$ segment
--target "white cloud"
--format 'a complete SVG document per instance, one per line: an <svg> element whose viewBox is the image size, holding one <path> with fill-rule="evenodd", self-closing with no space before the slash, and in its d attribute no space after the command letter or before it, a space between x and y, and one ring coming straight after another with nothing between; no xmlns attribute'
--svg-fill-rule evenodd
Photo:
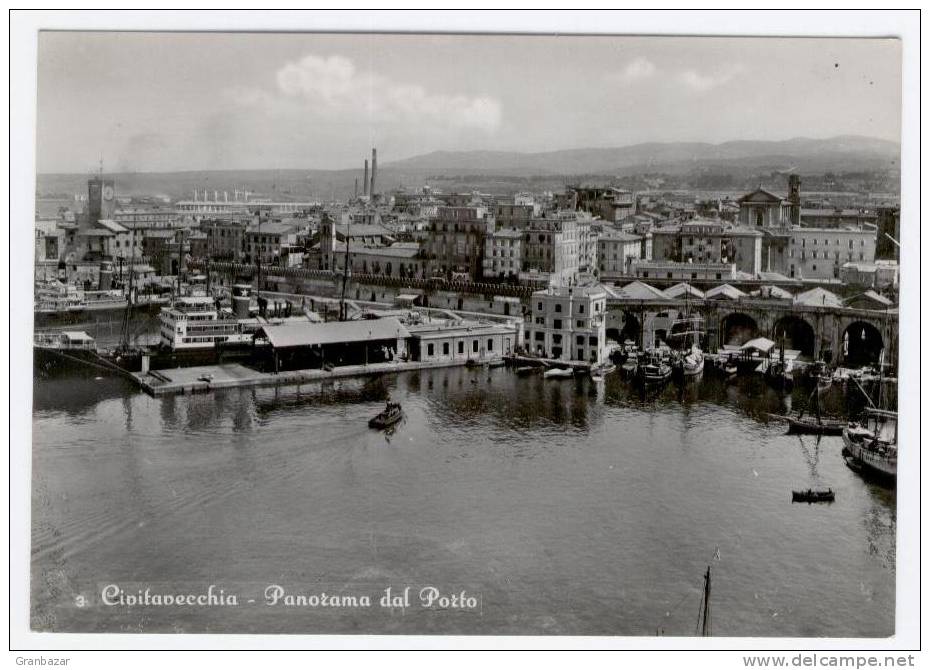
<svg viewBox="0 0 930 670"><path fill-rule="evenodd" d="M736 76L744 71L743 67L736 65L724 69L718 72L708 73L702 73L693 69L686 70L680 73L679 78L684 85L693 90L699 92L704 92L725 85L735 78Z"/></svg>
<svg viewBox="0 0 930 670"><path fill-rule="evenodd" d="M617 75L617 79L624 82L629 83L649 78L655 74L657 70L656 66L649 60L643 57L638 57L627 64L625 68Z"/></svg>
<svg viewBox="0 0 930 670"><path fill-rule="evenodd" d="M285 64L276 74L276 95L261 90L237 91L237 97L243 104L255 106L272 106L289 110L295 102L308 111L332 118L347 120L363 117L382 123L424 124L457 129L475 129L491 133L500 127L503 117L500 101L488 96L471 97L459 94L451 95L432 92L420 85L398 82L376 72L359 71L351 60L340 56L322 57L310 54L298 61Z"/></svg>

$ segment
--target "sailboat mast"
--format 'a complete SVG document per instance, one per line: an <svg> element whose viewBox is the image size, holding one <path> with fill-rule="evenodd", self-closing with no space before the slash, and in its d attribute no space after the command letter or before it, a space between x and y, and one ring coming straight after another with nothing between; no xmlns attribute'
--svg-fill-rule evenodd
<svg viewBox="0 0 930 670"><path fill-rule="evenodd" d="M711 579L710 566L708 566L705 574L704 587L702 622L702 636L711 636L710 611L710 607L709 603L711 591Z"/></svg>

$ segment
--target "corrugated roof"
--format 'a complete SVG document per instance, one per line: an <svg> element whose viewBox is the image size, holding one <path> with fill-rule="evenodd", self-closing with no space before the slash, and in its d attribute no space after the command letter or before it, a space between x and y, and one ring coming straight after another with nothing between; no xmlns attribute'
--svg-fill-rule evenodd
<svg viewBox="0 0 930 670"><path fill-rule="evenodd" d="M808 291L796 295L794 299L794 303L810 306L842 307L842 301L837 295L820 287L816 287Z"/></svg>
<svg viewBox="0 0 930 670"><path fill-rule="evenodd" d="M618 289L614 289L615 293L622 298L638 300L668 300L669 296L665 294L662 290L640 281L634 281Z"/></svg>
<svg viewBox="0 0 930 670"><path fill-rule="evenodd" d="M687 283L682 282L664 291L667 296L671 298L677 298L684 295L689 295L693 297L703 298L705 297L705 293Z"/></svg>
<svg viewBox="0 0 930 670"><path fill-rule="evenodd" d="M884 307L888 307L894 304L891 300L886 297L879 294L872 290L868 290L863 293L852 296L845 300L845 304L849 305L860 300L864 299L872 301Z"/></svg>
<svg viewBox="0 0 930 670"><path fill-rule="evenodd" d="M716 298L726 298L735 300L746 296L747 294L729 284L724 284L708 290L705 294L705 298L711 299Z"/></svg>
<svg viewBox="0 0 930 670"><path fill-rule="evenodd" d="M752 295L757 295L764 298L791 299L794 297L792 293L778 286L770 285L772 286L762 286L759 290L752 293Z"/></svg>
<svg viewBox="0 0 930 670"><path fill-rule="evenodd" d="M395 339L409 337L409 332L396 318L370 319L369 320L320 323L290 323L279 325L265 325L258 332L265 335L274 348L285 348L325 344Z"/></svg>

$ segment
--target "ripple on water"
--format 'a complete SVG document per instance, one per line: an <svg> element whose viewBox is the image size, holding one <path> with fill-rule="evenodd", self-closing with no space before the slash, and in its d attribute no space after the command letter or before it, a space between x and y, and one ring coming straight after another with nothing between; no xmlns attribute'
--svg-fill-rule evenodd
<svg viewBox="0 0 930 670"><path fill-rule="evenodd" d="M888 635L894 630L895 495L862 481L843 465L838 438L808 439L784 435L782 426L753 419L779 409L776 395L706 382L701 387L642 397L614 375L598 390L585 379L553 381L496 370L437 369L329 386L318 384L154 399L121 385L77 379L37 386L33 454L33 622L42 629L121 630L139 620L112 613L87 618L62 605L68 596L114 580L255 585L288 578L297 589L326 583L343 589L425 584L456 586L481 592L481 615L385 616L379 613L267 614L246 608L221 617L212 613L175 618L160 612L145 613L145 630L268 632L393 632L607 634L692 635L703 572L711 564L714 576L714 633L724 635ZM402 402L408 418L393 432L372 431L366 425L388 396ZM833 505L791 505L791 488L831 484L839 493Z"/></svg>

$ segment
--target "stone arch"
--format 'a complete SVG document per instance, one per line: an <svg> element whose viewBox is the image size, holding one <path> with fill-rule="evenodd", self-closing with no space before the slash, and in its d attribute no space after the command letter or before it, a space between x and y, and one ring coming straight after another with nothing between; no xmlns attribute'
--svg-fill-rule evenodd
<svg viewBox="0 0 930 670"><path fill-rule="evenodd" d="M772 328L771 339L780 345L783 340L786 349L800 350L802 357L814 358L816 334L814 327L804 319L797 315L789 314L778 319Z"/></svg>
<svg viewBox="0 0 930 670"><path fill-rule="evenodd" d="M854 321L845 328L841 340L841 350L843 363L850 367L859 367L865 365L877 364L884 346L884 341L879 329L872 324L864 321Z"/></svg>
<svg viewBox="0 0 930 670"><path fill-rule="evenodd" d="M608 337L611 337L622 343L627 340L631 340L638 345L640 344L642 327L641 320L637 314L631 311L624 310L622 313L622 323L619 329L611 329L606 333Z"/></svg>
<svg viewBox="0 0 930 670"><path fill-rule="evenodd" d="M720 326L720 340L722 344L735 345L741 345L757 336L759 329L757 322L752 316L742 312L731 312L721 319Z"/></svg>

